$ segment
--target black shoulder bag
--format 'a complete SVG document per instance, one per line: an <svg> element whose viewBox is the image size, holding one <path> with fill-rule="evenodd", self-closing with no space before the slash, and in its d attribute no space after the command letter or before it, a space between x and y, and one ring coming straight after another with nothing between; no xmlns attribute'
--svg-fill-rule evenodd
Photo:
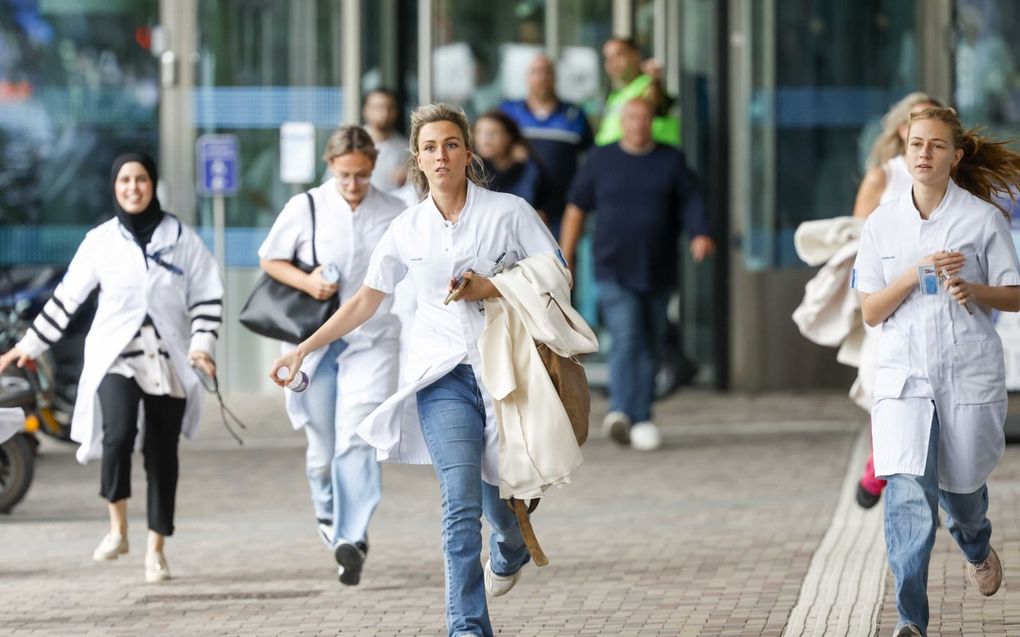
<svg viewBox="0 0 1020 637"><path fill-rule="evenodd" d="M302 291L275 280L263 271L239 316L240 323L256 334L274 339L296 344L302 342L319 328L339 308L339 297L335 296L322 301L316 299ZM314 201L310 193L306 192L310 208L312 228L312 248L313 262L310 266L300 261L295 254L292 260L293 265L308 274L319 265L315 245L316 214Z"/></svg>

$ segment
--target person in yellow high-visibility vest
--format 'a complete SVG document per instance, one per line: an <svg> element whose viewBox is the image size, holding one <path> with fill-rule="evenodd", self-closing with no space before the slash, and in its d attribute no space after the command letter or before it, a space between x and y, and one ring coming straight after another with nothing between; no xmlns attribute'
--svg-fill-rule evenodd
<svg viewBox="0 0 1020 637"><path fill-rule="evenodd" d="M670 111L672 100L665 92L662 86L659 66L652 60L641 63L640 52L633 38L613 37L603 45L604 65L613 87L607 98L595 140L596 145L601 146L617 143L622 137L621 115L624 104L636 98L644 98L652 104L656 113L652 127L652 136L656 142L679 147L681 142L680 117Z"/></svg>

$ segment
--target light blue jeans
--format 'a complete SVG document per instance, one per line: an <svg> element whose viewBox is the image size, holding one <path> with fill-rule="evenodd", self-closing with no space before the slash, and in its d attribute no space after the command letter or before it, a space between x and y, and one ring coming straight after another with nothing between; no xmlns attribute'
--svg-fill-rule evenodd
<svg viewBox="0 0 1020 637"><path fill-rule="evenodd" d="M932 424L924 476L897 474L889 476L884 498L885 502L884 518L888 560L895 579L899 624L913 624L926 634L929 617L929 607L927 594L928 568L935 537L939 504L947 514L946 527L969 562L978 563L986 559L990 551L991 523L987 518L988 498L986 485L971 494L951 493L938 488L939 419L935 412Z"/></svg>
<svg viewBox="0 0 1020 637"><path fill-rule="evenodd" d="M490 525L490 557L494 573L507 576L519 570L530 558L515 516L500 498L498 488L482 482L481 469L484 445L485 408L471 366L459 365L445 376L416 394L422 430L439 482L442 501L442 540L445 563L447 618L450 636L473 635L488 637L493 635L487 609L481 561L481 516L483 511Z"/></svg>
<svg viewBox="0 0 1020 637"><path fill-rule="evenodd" d="M310 422L304 428L308 442L306 453L306 469L316 518L332 520L334 536L333 541L346 540L352 542L366 541L368 525L381 497L381 473L374 449L351 431L359 422L343 422L338 387L339 365L338 358L347 346L343 341L335 341L330 346L310 381L306 401ZM350 440L350 445L339 444L341 440Z"/></svg>
<svg viewBox="0 0 1020 637"><path fill-rule="evenodd" d="M668 326L667 309L670 293L665 291L640 292L629 289L611 281L598 281L603 321L612 339L608 356L610 406L611 410L625 413L633 424L650 420L655 394L655 378Z"/></svg>

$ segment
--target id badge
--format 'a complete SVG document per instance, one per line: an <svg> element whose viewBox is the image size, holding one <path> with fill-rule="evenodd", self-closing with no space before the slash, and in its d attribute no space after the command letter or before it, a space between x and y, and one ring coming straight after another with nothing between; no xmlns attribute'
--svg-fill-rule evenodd
<svg viewBox="0 0 1020 637"><path fill-rule="evenodd" d="M920 292L924 295L938 295L941 291L938 275L934 264L922 265L917 267Z"/></svg>

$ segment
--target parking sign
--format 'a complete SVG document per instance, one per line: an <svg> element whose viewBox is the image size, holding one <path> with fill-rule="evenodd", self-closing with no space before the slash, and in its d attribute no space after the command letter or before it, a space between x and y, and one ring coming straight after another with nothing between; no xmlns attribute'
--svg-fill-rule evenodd
<svg viewBox="0 0 1020 637"><path fill-rule="evenodd" d="M197 177L198 189L201 194L209 196L231 196L236 194L239 186L239 143L236 135L219 134L215 135L207 134L199 137L196 142L197 167L198 173Z"/></svg>

